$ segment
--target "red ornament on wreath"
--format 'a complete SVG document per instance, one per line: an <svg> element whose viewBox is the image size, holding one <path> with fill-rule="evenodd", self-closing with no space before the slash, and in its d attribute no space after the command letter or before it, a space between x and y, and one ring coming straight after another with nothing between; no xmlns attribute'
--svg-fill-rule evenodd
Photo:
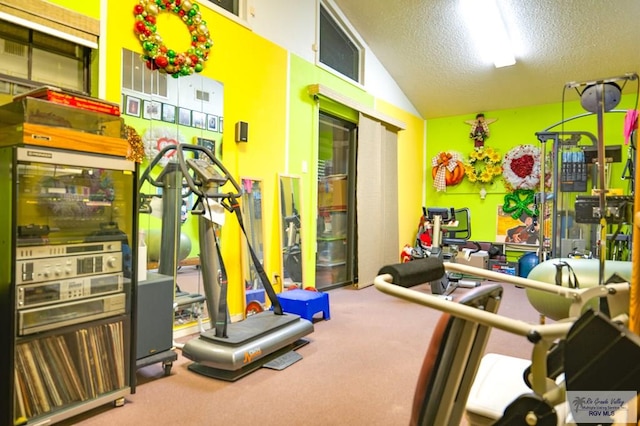
<svg viewBox="0 0 640 426"><path fill-rule="evenodd" d="M209 31L206 24L202 19L199 9L199 5L189 0L139 0L139 4L134 6L133 11L136 21L134 25L134 31L139 38L144 52L142 57L149 69L156 70L176 77L189 75L195 72L201 72L204 67L204 63L208 58L209 51L213 43L209 36ZM175 13L187 26L191 36L190 47L184 52L177 52L166 47L161 37L156 30L157 15L163 11Z"/></svg>

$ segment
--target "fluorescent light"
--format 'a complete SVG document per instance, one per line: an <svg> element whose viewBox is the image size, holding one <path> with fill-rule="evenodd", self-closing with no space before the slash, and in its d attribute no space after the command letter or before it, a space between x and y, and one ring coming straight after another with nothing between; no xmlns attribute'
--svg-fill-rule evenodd
<svg viewBox="0 0 640 426"><path fill-rule="evenodd" d="M511 41L495 0L460 0L460 5L462 13L473 36L477 48L487 60L491 60L497 68L514 65L516 62Z"/></svg>

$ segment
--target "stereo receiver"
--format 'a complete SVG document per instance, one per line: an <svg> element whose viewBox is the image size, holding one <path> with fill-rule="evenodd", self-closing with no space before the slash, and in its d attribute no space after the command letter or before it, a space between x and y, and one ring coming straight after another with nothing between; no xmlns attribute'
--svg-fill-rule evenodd
<svg viewBox="0 0 640 426"><path fill-rule="evenodd" d="M109 295L64 303L60 303L52 306L46 306L18 311L18 331L19 335L27 335L66 326L95 320L125 313L126 309L126 300L125 293L118 293Z"/></svg>
<svg viewBox="0 0 640 426"><path fill-rule="evenodd" d="M76 244L68 245L47 245L18 248L16 266L16 284L27 284L72 278L89 275L117 273L123 271L123 256L121 243L112 241L103 243Z"/></svg>
<svg viewBox="0 0 640 426"><path fill-rule="evenodd" d="M17 287L17 308L20 309L63 302L123 291L123 273L115 273L115 274L81 277L65 280L48 282L35 284L21 285Z"/></svg>

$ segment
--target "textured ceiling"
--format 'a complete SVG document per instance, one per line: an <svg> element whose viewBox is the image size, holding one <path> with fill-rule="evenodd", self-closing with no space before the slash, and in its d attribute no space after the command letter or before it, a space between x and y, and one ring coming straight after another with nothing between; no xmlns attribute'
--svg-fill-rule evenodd
<svg viewBox="0 0 640 426"><path fill-rule="evenodd" d="M516 65L498 69L480 58L460 11L458 0L333 0L423 117L432 118L561 102L565 83L573 81L586 81L640 72L640 0L496 0L504 16L511 16L506 25L516 47ZM623 94L636 93L638 80L626 84Z"/></svg>

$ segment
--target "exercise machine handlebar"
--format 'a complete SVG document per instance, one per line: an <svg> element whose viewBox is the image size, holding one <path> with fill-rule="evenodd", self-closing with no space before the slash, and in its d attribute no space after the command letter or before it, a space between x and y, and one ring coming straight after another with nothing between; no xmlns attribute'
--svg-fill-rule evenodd
<svg viewBox="0 0 640 426"><path fill-rule="evenodd" d="M189 144L179 144L176 149L178 162L188 186L192 192L200 197L225 198L232 198L237 199L241 197L243 190L226 168L215 156L208 148L202 146ZM196 183L189 173L189 168L193 169L196 173L201 174L201 178L208 176L222 185L229 181L233 186L235 193L231 192L225 193L218 192L214 193L206 193L201 189L204 183L209 182L200 182ZM200 161L191 159L185 162L184 151L201 152L213 163L207 166ZM220 175L215 168L223 172ZM213 175L219 174L218 178Z"/></svg>

